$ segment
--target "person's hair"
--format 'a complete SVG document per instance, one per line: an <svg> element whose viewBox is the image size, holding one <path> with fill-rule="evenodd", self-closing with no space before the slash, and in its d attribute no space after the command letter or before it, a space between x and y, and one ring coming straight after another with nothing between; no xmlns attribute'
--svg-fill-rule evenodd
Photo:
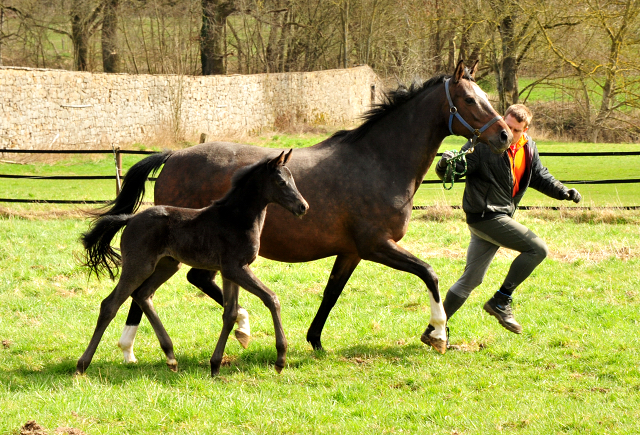
<svg viewBox="0 0 640 435"><path fill-rule="evenodd" d="M514 104L509 106L506 111L504 116L505 118L509 115L513 116L518 122L525 122L525 127L528 127L531 121L533 116L531 112L525 105L521 104Z"/></svg>

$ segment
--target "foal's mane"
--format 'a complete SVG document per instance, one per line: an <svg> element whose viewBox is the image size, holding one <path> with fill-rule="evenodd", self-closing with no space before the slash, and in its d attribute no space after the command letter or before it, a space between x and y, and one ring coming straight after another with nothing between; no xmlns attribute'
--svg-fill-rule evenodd
<svg viewBox="0 0 640 435"><path fill-rule="evenodd" d="M341 130L332 135L331 138L338 138L343 142L352 143L360 139L370 130L373 125L388 114L394 111L418 95L431 89L453 76L442 74L433 77L423 82L414 82L408 87L401 84L395 90L385 91L383 94L383 102L375 104L367 111L361 117L364 121L361 125L351 130ZM471 81L475 81L471 76L467 68L465 68L464 78Z"/></svg>
<svg viewBox="0 0 640 435"><path fill-rule="evenodd" d="M261 167L273 158L267 157L255 163L238 169L233 175L231 179L231 187L223 197L212 203L216 205L225 205L235 194L235 192L245 185Z"/></svg>

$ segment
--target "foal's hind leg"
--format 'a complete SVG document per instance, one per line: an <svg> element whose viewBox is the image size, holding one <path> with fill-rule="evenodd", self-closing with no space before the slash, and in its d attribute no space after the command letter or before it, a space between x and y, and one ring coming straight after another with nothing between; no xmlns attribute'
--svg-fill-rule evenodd
<svg viewBox="0 0 640 435"><path fill-rule="evenodd" d="M160 343L161 347L167 358L167 364L172 371L177 371L177 361L175 357L172 342L157 313L153 307L152 298L158 288L179 270L181 264L174 259L169 257L164 257L158 263L154 272L132 295L132 297L142 310L149 320Z"/></svg>
<svg viewBox="0 0 640 435"><path fill-rule="evenodd" d="M258 296L270 311L272 316L276 338L277 359L275 365L276 372L280 373L285 366L287 343L282 324L280 313L280 304L276 294L264 285L253 273L247 264L245 267L224 267L222 270L223 277L234 282L246 290Z"/></svg>
<svg viewBox="0 0 640 435"><path fill-rule="evenodd" d="M106 329L117 313L118 309L126 300L153 272L153 266L145 267L135 267L129 268L123 267L121 278L113 291L102 301L96 327L92 337L87 348L77 363L77 369L76 373L80 374L84 373L90 364L94 354Z"/></svg>
<svg viewBox="0 0 640 435"><path fill-rule="evenodd" d="M223 282L224 308L222 317L223 319L223 326L214 352L210 360L211 370L211 375L216 376L219 372L219 371L227 341L236 319L238 307L238 296L239 290L238 286L228 280L223 278Z"/></svg>
<svg viewBox="0 0 640 435"><path fill-rule="evenodd" d="M191 284L195 286L222 306L224 306L223 297L223 292L218 285L214 281L217 271L212 271L201 269L192 268L187 274L187 278ZM237 310L238 311L236 319L237 326L235 333L236 338L242 346L246 349L250 341L251 337L248 311L242 307L238 305Z"/></svg>

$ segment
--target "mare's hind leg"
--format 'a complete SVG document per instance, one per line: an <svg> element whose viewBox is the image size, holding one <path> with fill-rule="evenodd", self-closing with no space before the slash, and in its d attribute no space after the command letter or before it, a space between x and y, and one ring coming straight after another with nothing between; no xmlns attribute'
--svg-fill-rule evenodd
<svg viewBox="0 0 640 435"><path fill-rule="evenodd" d="M277 359L275 365L276 372L280 373L285 366L287 343L282 324L280 312L280 304L276 294L263 284L253 273L248 265L241 267L234 266L228 267L224 267L221 271L224 278L234 282L241 287L259 297L267 308L270 310L272 316L276 338Z"/></svg>
<svg viewBox="0 0 640 435"><path fill-rule="evenodd" d="M153 306L152 298L158 288L179 270L181 264L174 259L169 257L164 257L158 263L154 272L132 295L135 302L142 310L147 317L153 329L167 358L167 364L172 371L177 371L177 361L174 354L173 344L156 311Z"/></svg>
<svg viewBox="0 0 640 435"><path fill-rule="evenodd" d="M224 307L223 296L223 292L218 285L214 281L217 271L212 271L201 269L192 268L187 274L188 281L217 302ZM248 311L242 307L238 305L237 310L237 315L236 320L237 326L235 333L236 338L242 346L246 349L250 341L251 337Z"/></svg>
<svg viewBox="0 0 640 435"><path fill-rule="evenodd" d="M228 280L223 278L224 309L222 317L223 319L223 326L214 352L210 360L211 370L211 375L216 376L219 372L220 367L223 357L227 341L236 319L238 308L238 296L239 290L238 286Z"/></svg>
<svg viewBox="0 0 640 435"><path fill-rule="evenodd" d="M439 293L437 276L430 265L419 259L399 246L391 240L386 240L377 245L376 250L363 255L363 259L372 261L389 266L395 269L411 273L419 277L426 285L429 291L431 310L430 324L436 328L428 334L426 330L420 339L426 344L431 345L437 351L443 355L446 351L446 316Z"/></svg>
<svg viewBox="0 0 640 435"><path fill-rule="evenodd" d="M321 337L322 331L330 312L336 303L348 280L360 261L360 258L356 256L350 256L338 255L331 272L329 280L325 288L322 300L318 311L309 328L307 335L307 340L312 346L314 350L322 350Z"/></svg>
<svg viewBox="0 0 640 435"><path fill-rule="evenodd" d="M113 291L102 301L96 327L92 337L87 348L77 363L77 369L76 373L80 374L84 373L90 364L97 348L106 329L117 313L118 309L126 300L153 272L153 265L143 266L135 265L132 267L123 266L121 278Z"/></svg>

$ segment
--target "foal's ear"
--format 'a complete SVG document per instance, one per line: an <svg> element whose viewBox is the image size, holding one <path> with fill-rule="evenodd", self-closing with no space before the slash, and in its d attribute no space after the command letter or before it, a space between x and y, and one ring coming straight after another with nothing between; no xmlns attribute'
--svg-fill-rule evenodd
<svg viewBox="0 0 640 435"><path fill-rule="evenodd" d="M479 60L476 60L470 70L470 75L475 81L475 75L478 69L479 65Z"/></svg>
<svg viewBox="0 0 640 435"><path fill-rule="evenodd" d="M464 61L460 60L457 65L455 71L453 75L453 82L454 84L459 82L463 77L465 72Z"/></svg>
<svg viewBox="0 0 640 435"><path fill-rule="evenodd" d="M283 165L286 165L289 161L290 160L293 149L289 149L291 150L286 154L284 158L284 162Z"/></svg>
<svg viewBox="0 0 640 435"><path fill-rule="evenodd" d="M283 165L285 160L284 154L283 150L280 155L277 157L269 161L268 164L269 167L274 169L278 167Z"/></svg>

